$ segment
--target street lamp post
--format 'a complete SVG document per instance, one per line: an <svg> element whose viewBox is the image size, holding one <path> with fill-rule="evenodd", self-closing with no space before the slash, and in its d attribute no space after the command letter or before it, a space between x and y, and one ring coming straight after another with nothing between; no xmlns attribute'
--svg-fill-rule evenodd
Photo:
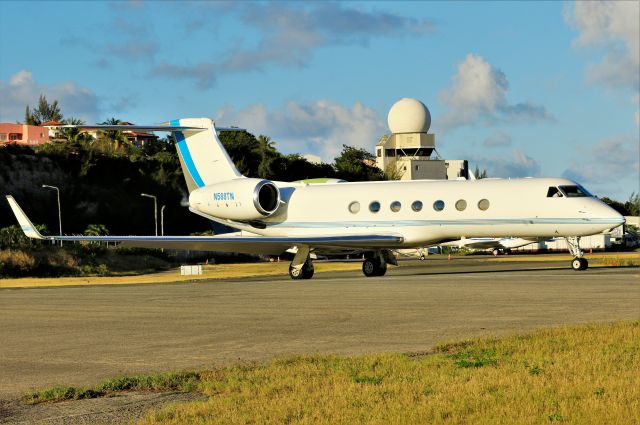
<svg viewBox="0 0 640 425"><path fill-rule="evenodd" d="M157 202L157 198L156 196L144 193L140 193L142 197L146 197L153 198L154 202L154 210L155 230L155 236L158 236L158 231Z"/></svg>
<svg viewBox="0 0 640 425"><path fill-rule="evenodd" d="M164 236L164 211L166 207L166 205L163 205L161 208L161 236Z"/></svg>
<svg viewBox="0 0 640 425"><path fill-rule="evenodd" d="M45 188L55 189L57 193L58 214L59 218L59 233L61 237L62 235L61 214L60 194L59 189L58 187L50 185L42 184L42 187ZM60 246L62 246L62 241L60 241Z"/></svg>

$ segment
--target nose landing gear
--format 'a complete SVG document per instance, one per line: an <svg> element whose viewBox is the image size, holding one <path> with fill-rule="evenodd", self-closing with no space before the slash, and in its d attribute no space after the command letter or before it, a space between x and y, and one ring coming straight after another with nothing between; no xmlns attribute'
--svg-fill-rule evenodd
<svg viewBox="0 0 640 425"><path fill-rule="evenodd" d="M578 271L586 270L588 267L588 263L587 259L583 257L584 254L579 245L580 237L565 237L570 253L575 256L571 263L573 270Z"/></svg>

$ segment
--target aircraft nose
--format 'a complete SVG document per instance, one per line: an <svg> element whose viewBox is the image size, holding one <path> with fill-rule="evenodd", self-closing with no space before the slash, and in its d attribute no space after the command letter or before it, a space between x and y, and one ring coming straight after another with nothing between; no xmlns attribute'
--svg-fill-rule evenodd
<svg viewBox="0 0 640 425"><path fill-rule="evenodd" d="M611 223L611 228L618 227L626 222L625 218L617 211L605 203L601 203L599 210L599 216Z"/></svg>

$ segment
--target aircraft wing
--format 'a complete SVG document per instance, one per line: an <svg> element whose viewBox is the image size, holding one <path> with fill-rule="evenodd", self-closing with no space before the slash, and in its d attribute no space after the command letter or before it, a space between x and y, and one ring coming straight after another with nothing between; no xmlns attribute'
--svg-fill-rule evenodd
<svg viewBox="0 0 640 425"><path fill-rule="evenodd" d="M13 212L26 236L34 239L54 241L76 241L117 242L126 247L151 248L231 252L254 254L264 254L277 255L294 246L307 246L322 251L351 250L394 247L402 243L404 238L400 235L388 234L351 235L347 234L341 235L313 237L278 237L226 235L218 236L43 236L37 230L12 196L8 195L7 199Z"/></svg>

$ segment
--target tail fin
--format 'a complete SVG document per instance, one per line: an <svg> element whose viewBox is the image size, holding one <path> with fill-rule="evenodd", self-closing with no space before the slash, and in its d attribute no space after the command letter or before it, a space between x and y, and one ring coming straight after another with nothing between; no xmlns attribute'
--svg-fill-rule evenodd
<svg viewBox="0 0 640 425"><path fill-rule="evenodd" d="M188 129L172 131L177 143L177 150L183 172L189 192L206 185L243 177L237 169L219 139L213 122L207 118L187 118L169 122L172 127L191 127L199 129Z"/></svg>

